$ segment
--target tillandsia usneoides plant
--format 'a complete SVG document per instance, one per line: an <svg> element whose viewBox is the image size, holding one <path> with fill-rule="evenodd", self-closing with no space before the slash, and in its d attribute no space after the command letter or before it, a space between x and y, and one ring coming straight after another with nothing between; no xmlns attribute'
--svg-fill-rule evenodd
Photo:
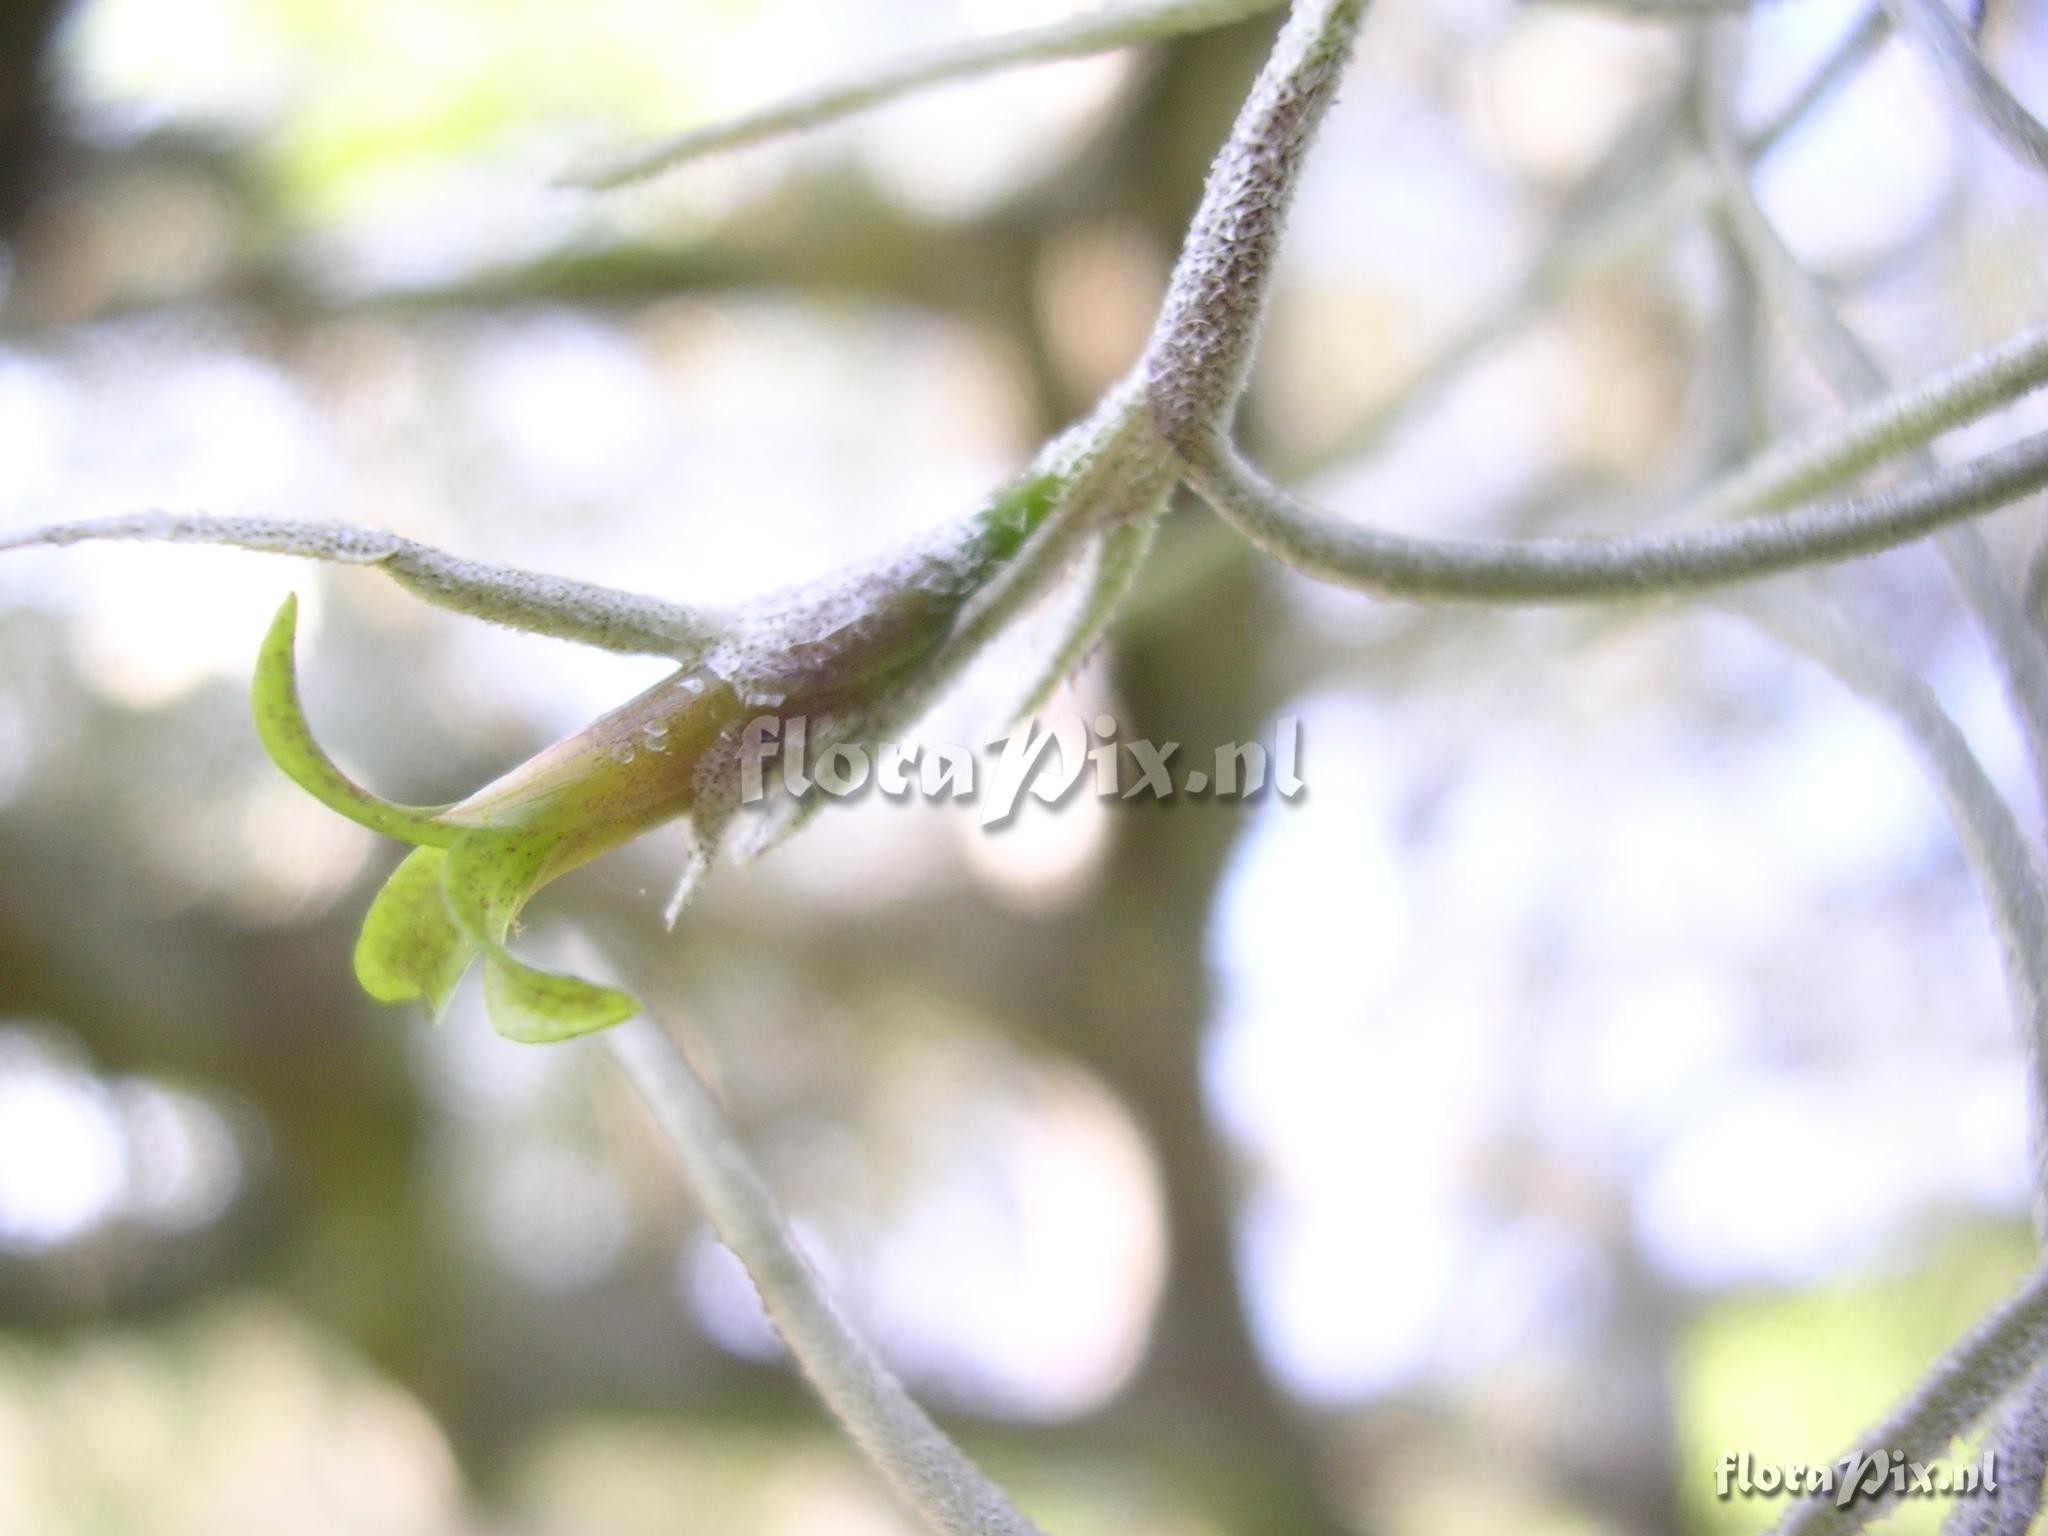
<svg viewBox="0 0 2048 1536"><path fill-rule="evenodd" d="M1844 414L1715 473L1615 534L1490 542L1400 535L1307 503L1251 464L1233 440L1296 184L1365 21L1364 0L1304 0L1289 13L1209 175L1149 342L1122 382L960 523L876 563L724 612L468 561L390 534L344 526L164 513L49 525L0 539L0 549L112 539L213 543L377 568L421 598L490 623L674 663L668 677L454 805L402 807L355 784L321 750L300 706L295 674L295 601L288 596L258 651L251 697L258 737L285 774L333 810L413 847L367 911L353 965L372 997L440 1009L477 959L490 1021L510 1039L544 1043L605 1029L615 1058L645 1098L721 1236L746 1265L796 1361L865 1456L932 1528L951 1533L1035 1530L923 1413L827 1298L704 1086L630 989L534 967L507 948L524 904L553 878L656 826L682 821L691 849L676 905L720 855L757 853L791 831L818 802L793 794L744 808L737 789L751 729L800 718L818 744L871 742L908 725L981 649L1064 582L1085 583L1071 629L1047 648L1033 706L1097 645L1130 588L1171 494L1184 484L1248 541L1305 575L1388 600L1508 604L1641 603L1704 593L1821 664L1895 720L1939 787L1998 930L2031 1093L2037 1222L2048 1222L2048 914L2036 851L1933 692L1874 633L1837 613L1809 573L1931 534L1998 664L2048 806L2048 656L2040 618L2048 561L2017 582L1995 563L1969 521L2048 485L2048 432L1944 464L1932 443L2048 382L2048 324L2033 326L1914 384L1894 388L1774 231L1749 189L1754 168L1897 29L1972 116L2024 165L2048 175L2048 133L1997 80L1967 26L1937 0L1887 0L1871 9L1768 121L1744 130L1731 112L1747 22L1727 0L1618 0L1682 34L1691 62L1684 88L1586 181L1503 306L1482 316L1400 399L1401 410L1586 276L1704 220L1841 397ZM1136 0L1050 26L949 48L624 154L568 178L596 190L672 171L705 154L801 130L943 81L1235 24L1274 6L1271 0ZM1931 1457L1997 1410L1996 1445L2030 1475L2010 1498L1958 1506L1953 1530L2023 1529L2037 1511L2048 1432L2048 1266L1934 1366L1857 1450ZM1799 1503L1785 1532L1851 1532L1885 1511L1889 1483L1855 1499ZM1385 411L1348 440L1354 452L1378 442L1392 416ZM1809 579L1735 591L1739 584L1794 572Z"/></svg>

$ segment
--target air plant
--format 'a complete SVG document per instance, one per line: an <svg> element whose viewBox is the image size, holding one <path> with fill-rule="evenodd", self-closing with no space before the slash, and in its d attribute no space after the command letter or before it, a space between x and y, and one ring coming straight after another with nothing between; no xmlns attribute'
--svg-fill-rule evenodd
<svg viewBox="0 0 2048 1536"><path fill-rule="evenodd" d="M1640 602L1846 560L1950 528L1949 563L2000 664L2048 792L2048 652L2018 593L1965 525L2048 483L2048 432L1943 465L1913 451L2048 382L2048 327L2035 326L1913 387L1889 390L1774 235L1748 192L1752 166L1870 53L1890 22L2010 155L2048 172L2048 131L1996 80L1962 22L1937 0L1883 0L1769 126L1739 134L1729 117L1734 55L1700 75L1708 179L1684 212L1715 211L1763 294L1818 356L1851 408L1801 439L1777 445L1663 514L1690 526L1528 540L1460 540L1399 533L1329 511L1271 482L1235 445L1232 420L1251 372L1282 232L1304 158L1351 60L1363 0L1298 0L1214 165L1146 352L1088 420L1047 445L1021 478L954 529L878 564L720 616L550 576L493 569L367 529L157 515L55 525L0 539L0 549L113 537L221 543L377 567L430 601L536 633L672 660L670 676L458 803L437 808L394 805L355 785L319 748L300 708L294 668L295 603L287 601L263 643L252 694L258 731L278 766L330 808L414 846L368 909L355 972L372 996L444 1006L473 959L483 957L485 1004L498 1031L520 1041L558 1040L617 1024L611 1044L667 1132L718 1230L745 1260L793 1354L864 1451L934 1528L959 1536L1036 1531L920 1411L825 1298L699 1079L630 992L528 965L506 949L524 906L545 883L654 826L686 821L692 851L681 894L724 843L765 846L815 803L782 798L738 841L737 767L751 720L804 718L813 743L860 742L908 723L978 650L1077 566L1089 570L1071 631L1048 651L1038 699L1097 641L1131 584L1170 492L1184 483L1250 542L1307 576L1385 599L1505 603ZM1817 610L1788 625L1782 603L1757 608L1766 624L1893 715L1936 773L2006 940L2015 1022L2034 1066L2035 1179L2048 1213L2048 896L2017 823L1933 694L1873 636ZM1225 25L1278 0L1122 0L1093 15L955 48L621 156L584 179L615 186L709 152L828 120L941 80ZM2048 1266L1932 1369L1864 1443L1875 1453L1930 1457L2026 1384L1998 1431L2001 1446L2038 1464L2048 1433L2039 1385L2048 1359ZM1460 360L1528 318L1601 243L1583 226L1645 197L1596 196L1564 218L1511 305L1450 350ZM1797 1536L1857 1530L1883 1497L1853 1505L1807 1500L1784 1523ZM1618 0L1629 8L1698 22L1719 0ZM1824 496L1902 457L1909 473L1874 491ZM2048 558L2028 584L2048 591Z"/></svg>
<svg viewBox="0 0 2048 1536"><path fill-rule="evenodd" d="M453 805L409 806L386 800L352 780L320 746L303 710L296 672L296 596L285 599L260 647L250 693L257 735L277 766L317 800L369 829L413 845L368 908L354 955L355 978L370 996L389 1003L423 999L440 1018L472 962L481 957L485 1008L499 1034L529 1044L563 1040L619 1023L641 1009L631 992L528 964L506 947L527 904L543 886L637 836L672 822L685 822L689 855L674 912L745 809L755 822L742 846L758 850L788 831L816 803L798 794L743 808L736 791L743 754L799 716L820 747L865 736L914 712L995 625L985 619L988 604L1050 512L1074 503L1087 455L1060 454L1063 469L1029 474L964 522L866 567L756 602L750 612L703 625L706 640L668 676Z"/></svg>
<svg viewBox="0 0 2048 1536"><path fill-rule="evenodd" d="M640 1006L629 993L529 965L507 952L505 942L525 905L544 884L637 835L688 813L696 802L703 757L746 709L731 687L703 669L682 669L458 803L437 807L405 806L380 798L348 778L320 748L301 709L294 659L297 601L292 596L280 608L259 653L250 699L259 737L278 767L322 803L374 831L414 844L370 905L353 958L357 980L370 995L387 1003L424 997L441 1016L472 960L482 954L484 997L490 1018L501 1035L530 1043L562 1039L622 1021Z"/></svg>

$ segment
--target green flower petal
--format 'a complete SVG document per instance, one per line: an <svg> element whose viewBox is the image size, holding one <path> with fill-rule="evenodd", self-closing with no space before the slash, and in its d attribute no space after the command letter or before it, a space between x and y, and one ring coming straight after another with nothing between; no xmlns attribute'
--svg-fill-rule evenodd
<svg viewBox="0 0 2048 1536"><path fill-rule="evenodd" d="M425 996L439 1019L478 947L450 916L443 895L444 850L436 847L417 848L395 870L367 912L354 957L355 974L364 990L379 1001L394 1002Z"/></svg>
<svg viewBox="0 0 2048 1536"><path fill-rule="evenodd" d="M640 1003L628 993L524 964L503 948L511 925L532 894L548 876L556 842L530 829L478 829L463 832L446 851L442 885L447 913L485 956L485 1002L495 1030L509 1039L532 1043L558 1041L621 1022L640 1010Z"/></svg>
<svg viewBox="0 0 2048 1536"><path fill-rule="evenodd" d="M639 1001L628 993L526 965L501 950L485 957L484 992L486 1008L497 1033L521 1043L548 1043L599 1030L624 1021L640 1011Z"/></svg>
<svg viewBox="0 0 2048 1536"><path fill-rule="evenodd" d="M295 668L296 595L287 597L273 621L260 649L251 689L251 706L258 737L277 766L317 800L369 829L415 845L447 847L461 830L435 819L449 807L407 807L383 800L351 781L316 743L301 706Z"/></svg>

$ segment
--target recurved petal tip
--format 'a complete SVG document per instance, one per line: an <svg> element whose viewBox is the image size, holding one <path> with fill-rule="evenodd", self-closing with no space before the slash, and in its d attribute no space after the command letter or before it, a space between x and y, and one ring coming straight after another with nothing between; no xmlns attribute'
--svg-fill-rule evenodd
<svg viewBox="0 0 2048 1536"><path fill-rule="evenodd" d="M285 774L325 805L371 830L420 846L447 846L460 830L437 820L446 807L410 807L383 800L358 785L339 769L318 745L303 712L296 675L295 654L297 599L294 593L283 601L262 642L251 684L251 710L257 734L268 754Z"/></svg>

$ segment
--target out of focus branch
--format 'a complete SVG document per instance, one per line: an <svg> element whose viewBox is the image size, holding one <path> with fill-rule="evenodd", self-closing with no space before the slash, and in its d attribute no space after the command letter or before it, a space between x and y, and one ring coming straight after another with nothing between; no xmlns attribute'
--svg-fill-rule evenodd
<svg viewBox="0 0 2048 1536"><path fill-rule="evenodd" d="M1796 601L1777 601L1772 594L1744 594L1728 603L1791 649L1818 662L1859 695L1889 715L1906 735L1939 791L1993 921L2011 990L2018 1044L2028 1067L2036 1226L2048 1227L2048 1138L2042 1134L2044 1106L2048 1106L2048 900L2025 833L1961 732L1927 683L1900 662L1878 638L1805 593Z"/></svg>
<svg viewBox="0 0 2048 1536"><path fill-rule="evenodd" d="M1966 850L1997 916L2019 1042L2031 1066L2030 1127L2035 1163L2032 1183L2036 1229L2048 1234L2048 969L2048 929L2041 876L2007 809L1930 691L1906 675L1892 676L1869 643L1859 660L1856 637L1846 634L1819 653L1839 674L1893 713L1921 742L1955 812ZM1709 43L1709 82L1703 98L1703 131L1723 187L1728 226L1762 289L1834 391L1845 403L1865 402L1885 387L1878 364L1784 243L1754 197L1733 133L1729 105L1741 59L1741 35L1733 30ZM1987 640L2026 740L2038 794L2048 810L2048 653L1977 529L1955 528L1942 532L1936 546ZM1924 471L1934 468L1933 455L1920 448L1911 457Z"/></svg>
<svg viewBox="0 0 2048 1536"><path fill-rule="evenodd" d="M1305 472L1370 453L1491 348L1524 327L1562 296L1662 245L1689 219L1710 208L1717 193L1716 178L1681 154L1678 141L1686 94L1680 91L1650 104L1619 131L1612 148L1549 220L1539 247L1514 286L1466 324L1379 407L1296 469ZM1744 156L1752 166L1766 159L1865 62L1890 30L1884 12L1874 4L1789 99L1743 139Z"/></svg>
<svg viewBox="0 0 2048 1536"><path fill-rule="evenodd" d="M2031 327L1926 379L1860 403L1840 417L1773 444L1746 465L1683 501L1674 514L1706 521L1781 508L1842 483L1890 458L1920 447L1942 433L2002 407L2048 382L2048 325Z"/></svg>
<svg viewBox="0 0 2048 1536"><path fill-rule="evenodd" d="M1730 33L1713 46L1713 80L1703 102L1704 134L1723 189L1722 198L1732 232L1762 288L1835 393L1847 405L1867 403L1887 389L1887 381L1872 354L1841 319L1820 286L1794 256L1757 202L1735 139L1729 104L1741 55L1739 34ZM1984 630L2027 739L2041 804L2048 811L2048 652L2026 616L2021 596L2006 582L1976 530L1959 528L1943 534L1936 543L1965 601ZM1923 471L1935 468L1934 455L1916 446L1910 461Z"/></svg>
<svg viewBox="0 0 2048 1536"><path fill-rule="evenodd" d="M1881 1463L1888 1474L1895 1452L1909 1461L1928 1461L1945 1453L1954 1438L1965 1433L2048 1352L2048 1265L2034 1271L2021 1288L1935 1364L1892 1413L1865 1434L1835 1464L1854 1459L1858 1465ZM1836 1499L1801 1499L1776 1529L1776 1536L1848 1536L1881 1516L1896 1497L1888 1475L1874 1489L1844 1505Z"/></svg>
<svg viewBox="0 0 2048 1536"><path fill-rule="evenodd" d="M1928 62L1958 102L2012 155L2037 172L2048 176L2048 130L2011 93L1985 63L1965 23L1941 0L1882 0L1900 35Z"/></svg>
<svg viewBox="0 0 2048 1536"><path fill-rule="evenodd" d="M1079 57L1227 25L1274 7L1280 0L1123 0L1089 13L1038 27L960 43L800 94L753 112L679 133L641 149L569 174L568 183L609 189L647 178L697 158L822 125L930 87L1007 69Z"/></svg>
<svg viewBox="0 0 2048 1536"><path fill-rule="evenodd" d="M57 137L54 129L55 99L49 57L70 0L11 0L0 12L0 243L13 241L48 182L45 165Z"/></svg>
<svg viewBox="0 0 2048 1536"><path fill-rule="evenodd" d="M834 1305L795 1243L770 1192L726 1126L711 1095L663 1026L643 1012L603 1036L610 1052L652 1114L720 1238L744 1263L771 1320L816 1392L877 1469L933 1529L949 1536L1039 1536L1038 1530L929 1418Z"/></svg>
<svg viewBox="0 0 2048 1536"><path fill-rule="evenodd" d="M1865 498L1800 508L1781 517L1688 533L1516 544L1408 538L1351 523L1279 490L1242 457L1228 436L1236 404L1246 384L1287 212L1309 140L1332 95L1358 21L1358 5L1335 1L1296 10L1214 167L1142 365L1151 415L1194 487L1244 536L1310 576L1383 596L1520 602L1593 600L1704 588L1885 548L2003 504L2048 480L2047 439L1989 454L1960 476L1946 470Z"/></svg>
<svg viewBox="0 0 2048 1536"><path fill-rule="evenodd" d="M1996 1468L1997 1486L1974 1497L1958 1499L1941 1529L1941 1536L2027 1536L2041 1507L2048 1466L2048 1366L2041 1367L2012 1394L1999 1421L1984 1444L1986 1462Z"/></svg>

